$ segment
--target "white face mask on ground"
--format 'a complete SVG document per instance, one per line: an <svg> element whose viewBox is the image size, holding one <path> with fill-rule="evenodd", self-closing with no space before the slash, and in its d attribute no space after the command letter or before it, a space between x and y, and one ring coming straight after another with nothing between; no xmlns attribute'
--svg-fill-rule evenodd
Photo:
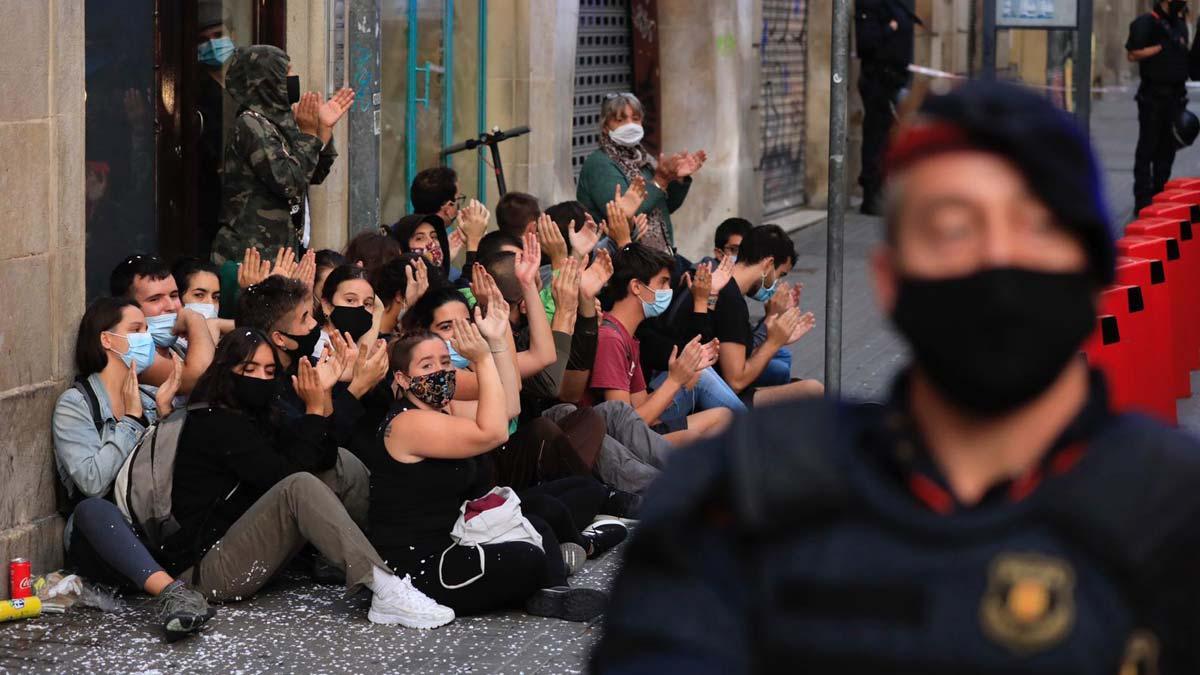
<svg viewBox="0 0 1200 675"><path fill-rule="evenodd" d="M620 126L613 130L609 131L610 138L616 143L620 145L630 147L638 145L644 136L644 130L641 124L631 122Z"/></svg>

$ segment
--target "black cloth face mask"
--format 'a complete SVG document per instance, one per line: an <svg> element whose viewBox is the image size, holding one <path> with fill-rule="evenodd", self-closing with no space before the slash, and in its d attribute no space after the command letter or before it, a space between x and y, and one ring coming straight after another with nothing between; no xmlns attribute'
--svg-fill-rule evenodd
<svg viewBox="0 0 1200 675"><path fill-rule="evenodd" d="M319 324L314 324L314 327L306 334L294 335L280 331L281 334L297 343L297 347L293 349L285 349L284 351L295 361L302 357L306 357L311 355L321 335L321 329Z"/></svg>
<svg viewBox="0 0 1200 675"><path fill-rule="evenodd" d="M1047 389L1077 354L1094 328L1096 281L1086 273L1050 273L1014 268L999 268L980 271L963 277L937 280L902 278L892 320L914 350L916 364L938 390L952 402L978 415L991 416L1007 413L1027 403Z"/></svg>
<svg viewBox="0 0 1200 675"><path fill-rule="evenodd" d="M349 333L356 343L372 328L374 319L372 313L364 307L335 306L330 314L330 319L337 330Z"/></svg>
<svg viewBox="0 0 1200 675"><path fill-rule="evenodd" d="M275 399L279 389L279 380L274 378L268 379L263 379L242 375L235 375L234 384L234 393L238 401L246 408L253 411L263 410Z"/></svg>

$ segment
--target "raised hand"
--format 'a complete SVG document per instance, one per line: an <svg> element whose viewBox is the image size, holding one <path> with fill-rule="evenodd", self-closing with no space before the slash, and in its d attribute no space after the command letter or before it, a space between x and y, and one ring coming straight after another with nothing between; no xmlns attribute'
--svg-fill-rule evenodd
<svg viewBox="0 0 1200 675"><path fill-rule="evenodd" d="M351 380L348 389L351 394L358 398L375 387L380 382L387 377L389 368L386 340L379 339L358 350Z"/></svg>
<svg viewBox="0 0 1200 675"><path fill-rule="evenodd" d="M591 264L581 275L580 282L580 292L585 300L594 300L599 294L614 272L613 264L611 256L607 249L599 249Z"/></svg>
<svg viewBox="0 0 1200 675"><path fill-rule="evenodd" d="M122 387L122 394L125 410L125 414L132 417L142 417L144 412L137 377L136 367L131 365Z"/></svg>
<svg viewBox="0 0 1200 675"><path fill-rule="evenodd" d="M302 133L317 137L320 132L320 110L321 106L320 95L315 92L307 92L301 95L300 101L293 105L293 112L296 123Z"/></svg>
<svg viewBox="0 0 1200 675"><path fill-rule="evenodd" d="M697 266L694 277L689 284L694 302L698 306L703 302L707 307L707 300L712 291L712 281L713 283L711 268L705 264L701 264Z"/></svg>
<svg viewBox="0 0 1200 675"><path fill-rule="evenodd" d="M614 200L620 206L622 211L629 217L633 217L641 206L647 196L647 192L644 178L640 174L631 181L628 189L622 194L621 187L618 183L615 187Z"/></svg>
<svg viewBox="0 0 1200 675"><path fill-rule="evenodd" d="M772 343L777 349L787 345L800 322L800 311L795 307L778 314L767 316L765 322L768 330L767 337L767 342Z"/></svg>
<svg viewBox="0 0 1200 675"><path fill-rule="evenodd" d="M499 296L498 285L495 284L494 279L481 264L475 263L472 270L470 286L471 293L475 297L477 305L488 306L491 300L493 294Z"/></svg>
<svg viewBox="0 0 1200 675"><path fill-rule="evenodd" d="M326 393L331 390L324 387L317 369L312 366L307 358L300 358L298 365L297 374L292 377L293 386L297 394L304 403L308 414L325 415L325 402Z"/></svg>
<svg viewBox="0 0 1200 675"><path fill-rule="evenodd" d="M496 289L491 295L487 307L486 316L481 316L481 308L477 304L476 323L480 333L487 341L490 350L498 351L506 347L508 343L508 334L511 329L509 322L510 305ZM495 284L494 280L490 280L490 284Z"/></svg>
<svg viewBox="0 0 1200 675"><path fill-rule="evenodd" d="M568 255L567 244L563 237L560 229L548 214L544 213L536 221L536 230L537 238L543 250L549 258L553 268L557 270Z"/></svg>
<svg viewBox="0 0 1200 675"><path fill-rule="evenodd" d="M452 260L457 258L459 254L465 250L467 245L467 239L460 225L448 236L450 250L449 255Z"/></svg>
<svg viewBox="0 0 1200 675"><path fill-rule="evenodd" d="M633 241L640 241L649 231L649 227L648 215L644 213L634 215L633 222L635 228L633 234Z"/></svg>
<svg viewBox="0 0 1200 675"><path fill-rule="evenodd" d="M711 293L716 296L732 279L734 264L732 256L725 256L717 267L712 270L712 282Z"/></svg>
<svg viewBox="0 0 1200 675"><path fill-rule="evenodd" d="M480 241L485 235L490 219L490 213L484 205L473 198L459 213L459 230L463 232L466 238L468 250L477 250Z"/></svg>
<svg viewBox="0 0 1200 675"><path fill-rule="evenodd" d="M407 279L405 294L405 307L410 308L429 290L428 272L423 257L419 257L408 264L405 271Z"/></svg>
<svg viewBox="0 0 1200 675"><path fill-rule="evenodd" d="M453 333L451 341L457 352L475 364L490 356L489 345L477 326L464 319L453 319ZM474 308L476 321L483 321L482 310L478 305Z"/></svg>
<svg viewBox="0 0 1200 675"><path fill-rule="evenodd" d="M675 180L679 180L692 175L702 167L707 158L706 152L702 150L692 153L685 151L676 155L676 159L673 164Z"/></svg>
<svg viewBox="0 0 1200 675"><path fill-rule="evenodd" d="M318 366L323 382L332 376L334 384L339 381L347 382L352 380L360 349L349 334L333 330L329 335L329 342ZM326 366L326 370L320 369ZM330 389L334 385L330 384Z"/></svg>
<svg viewBox="0 0 1200 675"><path fill-rule="evenodd" d="M581 228L576 229L574 220L570 221L567 229L572 255L581 260L586 260L598 243L601 237L601 231L592 218L588 213Z"/></svg>
<svg viewBox="0 0 1200 675"><path fill-rule="evenodd" d="M316 271L315 249L309 249L304 255L297 266L292 278L299 280L307 288L311 291L314 288Z"/></svg>
<svg viewBox="0 0 1200 675"><path fill-rule="evenodd" d="M702 369L700 365L704 358L704 348L700 342L700 336L696 335L685 347L681 354L678 350L678 347L674 347L669 362L668 377L673 380L681 387L686 386L697 372Z"/></svg>
<svg viewBox="0 0 1200 675"><path fill-rule="evenodd" d="M793 298L790 285L786 282L778 282L778 287L775 293L767 302L764 310L767 316L779 314L789 309L794 306L792 302Z"/></svg>
<svg viewBox="0 0 1200 675"><path fill-rule="evenodd" d="M629 219L616 200L608 202L607 207L607 226L609 231L609 235L620 249L633 241L631 234L630 224Z"/></svg>
<svg viewBox="0 0 1200 675"><path fill-rule="evenodd" d="M561 312L565 316L574 315L577 311L579 303L579 294L581 278L581 262L574 258L568 258L552 281L551 288L556 307L556 312Z"/></svg>
<svg viewBox="0 0 1200 675"><path fill-rule="evenodd" d="M789 336L787 344L789 345L795 343L815 327L815 316L810 312L800 315L796 326Z"/></svg>
<svg viewBox="0 0 1200 675"><path fill-rule="evenodd" d="M158 387L155 397L157 413L160 419L169 415L173 410L173 400L178 392L181 381L183 363L177 354L171 353L174 367L172 373L163 384Z"/></svg>
<svg viewBox="0 0 1200 675"><path fill-rule="evenodd" d="M318 104L319 123L324 130L331 130L343 116L353 105L355 98L355 91L349 88L341 88L328 101L320 102L320 94L313 94Z"/></svg>
<svg viewBox="0 0 1200 675"><path fill-rule="evenodd" d="M238 283L240 288L245 289L262 282L270 275L271 263L261 259L261 255L257 248L252 247L245 249L243 261L238 269Z"/></svg>
<svg viewBox="0 0 1200 675"><path fill-rule="evenodd" d="M678 154L671 155L659 154L655 176L655 183L664 190L669 184L677 178L676 173L679 158Z"/></svg>
<svg viewBox="0 0 1200 675"><path fill-rule="evenodd" d="M523 251L517 255L515 274L524 289L536 289L541 257L541 247L536 234L530 232L525 234Z"/></svg>
<svg viewBox="0 0 1200 675"><path fill-rule="evenodd" d="M280 248L276 256L274 264L271 271L271 275L282 276L288 278L294 278L298 268L298 264L296 258L295 250L290 248Z"/></svg>

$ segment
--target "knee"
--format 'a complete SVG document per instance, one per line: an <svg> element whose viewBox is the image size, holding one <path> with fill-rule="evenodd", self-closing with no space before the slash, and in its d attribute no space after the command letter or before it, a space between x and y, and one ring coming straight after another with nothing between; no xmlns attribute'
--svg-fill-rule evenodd
<svg viewBox="0 0 1200 675"><path fill-rule="evenodd" d="M80 526L85 528L89 525L96 522L101 518L104 511L110 508L116 509L116 506L104 499L96 497L90 497L79 502L76 506L73 513L75 523Z"/></svg>
<svg viewBox="0 0 1200 675"><path fill-rule="evenodd" d="M795 383L796 392L797 396L805 398L814 398L824 396L825 390L823 383L817 380L810 379L808 380L802 380Z"/></svg>
<svg viewBox="0 0 1200 675"><path fill-rule="evenodd" d="M276 487L282 491L291 495L310 495L316 492L330 492L329 487L319 478L313 474L308 472L298 472L289 475L281 480Z"/></svg>

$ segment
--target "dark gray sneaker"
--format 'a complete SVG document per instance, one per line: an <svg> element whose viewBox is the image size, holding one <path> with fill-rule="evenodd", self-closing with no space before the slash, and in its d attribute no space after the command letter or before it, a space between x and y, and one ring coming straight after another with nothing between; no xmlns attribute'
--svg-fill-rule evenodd
<svg viewBox="0 0 1200 675"><path fill-rule="evenodd" d="M174 642L198 631L200 627L216 614L215 608L210 607L202 594L187 587L182 580L176 580L160 593L157 599L158 616L164 631L165 638L168 643Z"/></svg>
<svg viewBox="0 0 1200 675"><path fill-rule="evenodd" d="M572 588L565 586L542 588L526 600L526 610L530 615L554 618L576 622L590 621L604 612L608 600L606 594L598 590L585 588Z"/></svg>

